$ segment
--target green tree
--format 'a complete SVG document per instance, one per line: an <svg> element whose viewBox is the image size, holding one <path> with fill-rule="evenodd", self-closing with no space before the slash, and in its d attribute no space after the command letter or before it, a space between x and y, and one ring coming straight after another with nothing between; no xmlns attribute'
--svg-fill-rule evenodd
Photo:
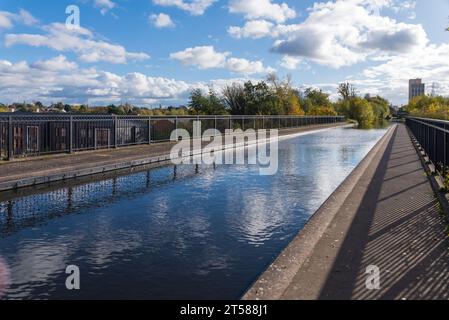
<svg viewBox="0 0 449 320"><path fill-rule="evenodd" d="M350 108L351 112L354 116L354 120L356 120L361 128L369 128L373 126L375 121L375 116L372 105L366 100L358 97L351 99L350 104Z"/></svg>
<svg viewBox="0 0 449 320"><path fill-rule="evenodd" d="M312 108L317 107L329 107L332 105L330 100L329 98L329 94L325 93L320 89L311 88L307 88L303 94L302 105L307 114Z"/></svg>
<svg viewBox="0 0 449 320"><path fill-rule="evenodd" d="M204 95L200 89L197 89L191 92L190 98L189 107L194 114L201 115L220 115L227 114L225 106L220 97L212 90L210 90L208 96Z"/></svg>
<svg viewBox="0 0 449 320"><path fill-rule="evenodd" d="M365 98L372 106L375 117L378 120L384 120L390 117L391 113L390 112L390 105L389 101L379 96L371 97L370 95L366 95Z"/></svg>
<svg viewBox="0 0 449 320"><path fill-rule="evenodd" d="M356 97L357 95L357 91L355 87L352 84L348 83L341 83L338 88L338 92L342 99L342 100L346 101Z"/></svg>
<svg viewBox="0 0 449 320"><path fill-rule="evenodd" d="M270 84L274 91L274 92L282 106L282 115L304 115L305 113L301 106L298 92L292 88L292 83L291 76L287 76L284 80L280 80L278 76L274 73L271 73L267 78L268 83Z"/></svg>
<svg viewBox="0 0 449 320"><path fill-rule="evenodd" d="M245 90L244 86L238 83L234 83L231 85L225 86L222 93L224 98L224 102L227 109L232 115L244 115L247 103L246 98Z"/></svg>

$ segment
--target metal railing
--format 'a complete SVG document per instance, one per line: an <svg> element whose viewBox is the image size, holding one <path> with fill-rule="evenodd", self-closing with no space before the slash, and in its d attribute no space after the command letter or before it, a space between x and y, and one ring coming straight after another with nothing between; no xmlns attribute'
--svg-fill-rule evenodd
<svg viewBox="0 0 449 320"><path fill-rule="evenodd" d="M448 173L449 163L449 150L448 146L449 130L449 121L437 120L433 119L410 117L406 117L406 123L415 138L426 153L431 161L439 172L444 175Z"/></svg>
<svg viewBox="0 0 449 320"><path fill-rule="evenodd" d="M203 132L208 129L216 129L223 133L228 129L252 129L256 130L265 129L280 129L297 128L305 126L331 124L345 121L344 117L316 116L124 116L102 115L21 114L13 113L11 114L0 114L0 159L11 159L18 157L33 156L60 153L69 153L81 151L114 148L168 141L172 132L177 129L186 129L192 136L194 121L200 121Z"/></svg>

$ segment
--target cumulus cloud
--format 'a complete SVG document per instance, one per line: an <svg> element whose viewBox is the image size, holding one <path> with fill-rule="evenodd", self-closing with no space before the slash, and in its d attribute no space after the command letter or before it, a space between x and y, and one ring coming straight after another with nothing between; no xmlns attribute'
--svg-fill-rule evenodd
<svg viewBox="0 0 449 320"><path fill-rule="evenodd" d="M139 73L131 73L120 75L105 71L99 71L94 68L81 69L73 62L68 61L63 55L47 60L42 60L29 64L25 61L14 63L0 59L0 93L4 100L11 101L36 100L49 101L60 100L76 102L85 102L90 100L101 101L115 101L126 100L136 103L153 100L161 101L174 99L185 98L194 86L183 81L159 77L152 77Z"/></svg>
<svg viewBox="0 0 449 320"><path fill-rule="evenodd" d="M141 52L128 52L122 45L114 44L101 40L96 40L92 32L84 28L69 29L63 24L55 23L44 27L45 34L7 34L5 37L5 46L9 47L17 45L25 45L37 47L47 47L60 52L74 52L78 55L80 60L84 62L91 63L103 61L112 63L121 64L125 63L129 60L143 60L151 58L148 54Z"/></svg>
<svg viewBox="0 0 449 320"><path fill-rule="evenodd" d="M104 15L109 11L116 7L116 3L110 0L94 0L94 6L100 9L101 14Z"/></svg>
<svg viewBox="0 0 449 320"><path fill-rule="evenodd" d="M216 0L153 0L154 4L167 7L170 6L176 7L180 9L188 12L193 15L198 16L203 15L205 12Z"/></svg>
<svg viewBox="0 0 449 320"><path fill-rule="evenodd" d="M243 27L234 26L228 27L228 33L235 38L239 39L242 38L247 38L258 39L266 37L271 37L276 38L281 36L285 36L294 32L300 29L302 25L296 24L292 24L288 25L282 24L276 24L266 20L250 20L252 21L247 21Z"/></svg>
<svg viewBox="0 0 449 320"><path fill-rule="evenodd" d="M249 20L260 19L264 19L282 23L288 20L296 17L296 12L285 3L278 4L271 1L273 0L231 0L229 4L229 13L236 13L245 15L245 18Z"/></svg>
<svg viewBox="0 0 449 320"><path fill-rule="evenodd" d="M277 40L272 51L286 55L304 57L317 63L337 68L354 64L365 60L370 56L382 53L395 53L421 49L426 46L428 41L426 33L421 25L399 23L393 19L376 14L377 10L373 10L373 4L378 8L392 4L391 0L338 0L334 2L316 3L311 9L308 17L302 24L295 26L296 30L283 39Z"/></svg>
<svg viewBox="0 0 449 320"><path fill-rule="evenodd" d="M169 15L162 13L158 14L153 14L149 16L149 20L155 27L160 28L171 28L175 27L175 23L174 23Z"/></svg>
<svg viewBox="0 0 449 320"><path fill-rule="evenodd" d="M17 14L5 11L0 11L0 30L3 29L8 29L12 28L14 24L33 25L39 22L38 21L38 20L31 15L28 11L21 9Z"/></svg>
<svg viewBox="0 0 449 320"><path fill-rule="evenodd" d="M262 61L250 61L246 59L238 58L229 58L224 65L226 69L232 72L244 74L253 74L268 73L273 72L276 70L270 67L265 67Z"/></svg>
<svg viewBox="0 0 449 320"><path fill-rule="evenodd" d="M194 66L201 69L223 68L236 73L248 74L265 73L274 71L274 69L265 67L261 61L250 61L245 59L230 57L230 52L217 52L213 46L200 46L198 47L190 48L171 54L170 58L181 62L187 66Z"/></svg>
<svg viewBox="0 0 449 320"><path fill-rule="evenodd" d="M201 69L205 69L218 68L223 66L227 58L230 54L229 52L219 53L221 52L216 52L213 46L197 46L199 47L189 48L185 49L185 50L170 54L170 58L181 62L185 65L190 66L195 66Z"/></svg>
<svg viewBox="0 0 449 320"><path fill-rule="evenodd" d="M447 76L449 73L449 63L447 57L449 50L449 44L431 44L419 51L400 54L388 57L385 62L378 65L370 67L364 70L362 80L369 81L370 84L376 84L378 88L382 88L383 92L397 103L400 101L407 101L407 93L408 79L420 77L424 79L424 81L435 82L439 84L439 90L438 94L449 95L449 79Z"/></svg>
<svg viewBox="0 0 449 320"><path fill-rule="evenodd" d="M56 71L67 70L65 71L76 69L78 65L74 62L68 61L66 57L62 55L60 55L56 57L48 60L39 60L35 62L32 64L32 68L33 68L46 71Z"/></svg>
<svg viewBox="0 0 449 320"><path fill-rule="evenodd" d="M306 70L310 69L310 65L306 62L305 62L303 58L288 56L284 56L279 63L280 66L285 69L289 70L293 70L304 69Z"/></svg>
<svg viewBox="0 0 449 320"><path fill-rule="evenodd" d="M40 101L47 103L58 101L69 103L84 103L97 104L118 103L123 100L138 105L184 103L193 89L200 89L206 92L211 88L219 92L227 85L231 83L242 83L249 80L246 78L217 79L204 82L189 83L184 81L161 77L154 77L136 72L119 75L111 72L99 70L95 68L81 68L73 62L69 61L63 55L47 60L41 60L30 64L24 61L15 63L5 60L0 60L0 92L3 102L32 101Z"/></svg>

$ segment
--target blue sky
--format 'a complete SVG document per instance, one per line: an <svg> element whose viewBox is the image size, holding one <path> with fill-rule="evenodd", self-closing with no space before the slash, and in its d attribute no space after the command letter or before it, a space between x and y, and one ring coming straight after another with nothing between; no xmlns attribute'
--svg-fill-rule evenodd
<svg viewBox="0 0 449 320"><path fill-rule="evenodd" d="M101 104L126 101L140 105L153 106L185 103L189 93L194 87L206 90L211 87L219 91L226 84L252 79L256 81L275 71L280 76L292 75L295 85L301 88L311 86L322 88L335 98L337 83L348 81L354 83L361 93L382 94L397 104L407 103L407 79L421 76L428 84L435 82L438 93L449 96L449 32L444 31L449 25L449 0L347 0L325 1L229 0L3 0L0 4L0 94L3 102L22 101L33 101ZM72 30L66 27L66 8L71 4L80 8L80 28Z"/></svg>

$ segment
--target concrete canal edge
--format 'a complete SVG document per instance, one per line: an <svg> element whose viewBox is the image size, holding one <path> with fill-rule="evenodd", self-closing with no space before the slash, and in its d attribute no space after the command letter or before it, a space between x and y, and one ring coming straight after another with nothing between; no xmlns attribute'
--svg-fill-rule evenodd
<svg viewBox="0 0 449 320"><path fill-rule="evenodd" d="M297 272L312 253L316 245L351 192L366 170L379 153L384 153L397 128L394 124L370 151L366 156L353 171L315 213L306 225L282 252L277 258L246 292L241 300L276 300L280 299L292 281Z"/></svg>
<svg viewBox="0 0 449 320"><path fill-rule="evenodd" d="M167 153L163 153L151 157L129 160L124 162L118 161L114 163L101 165L95 165L95 163L91 166L75 170L71 170L38 176L32 176L20 179L0 182L0 192L19 189L29 187L56 182L69 180L88 176L102 174L115 171L132 168L136 168L147 165L168 164L172 160L168 149ZM310 134L317 133L333 129L345 127L352 127L353 124L342 123L344 124L333 126L307 128L298 132L286 133L280 132L279 140L282 140ZM237 148L241 147L254 145L256 141L248 141L245 145L233 144L223 146L222 151L237 147ZM203 148L200 152L191 152L190 156L185 158L198 156L205 152Z"/></svg>

